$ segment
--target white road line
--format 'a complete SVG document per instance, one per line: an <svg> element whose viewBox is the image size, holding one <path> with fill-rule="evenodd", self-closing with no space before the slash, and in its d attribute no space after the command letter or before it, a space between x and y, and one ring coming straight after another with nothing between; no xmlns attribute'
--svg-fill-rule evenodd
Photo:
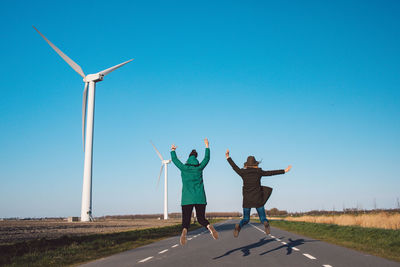
<svg viewBox="0 0 400 267"><path fill-rule="evenodd" d="M145 262L153 258L153 256L149 256L151 257L148 257L138 262L141 263Z"/></svg>
<svg viewBox="0 0 400 267"><path fill-rule="evenodd" d="M276 240L280 242L285 245L287 245L287 243L282 241L278 238L276 238L274 237L276 236L269 235L272 237L270 238L275 238L275 239ZM311 259L316 259L316 258L308 254L302 254L305 256ZM250 223L249 224L258 230L263 233L265 233L265 232L257 227ZM295 247L291 247L292 249L296 251L300 251L299 249ZM327 267L331 267L333 266L327 265L325 266Z"/></svg>
<svg viewBox="0 0 400 267"><path fill-rule="evenodd" d="M276 240L280 242L282 242L282 244L287 245L287 243L282 241L278 238L276 238L274 237L276 236L269 235L272 237L270 238L275 238L275 239ZM265 233L265 232L257 227L250 223L249 224L258 230L263 233ZM298 251L299 251L299 249L295 247L291 247L293 250ZM314 257L308 254L306 255L309 255L305 257L308 257L309 256L315 259ZM330 266L325 266L328 267Z"/></svg>
<svg viewBox="0 0 400 267"><path fill-rule="evenodd" d="M321 265L324 267L333 267L330 265Z"/></svg>
<svg viewBox="0 0 400 267"><path fill-rule="evenodd" d="M192 238L187 238L187 240L192 240Z"/></svg>
<svg viewBox="0 0 400 267"><path fill-rule="evenodd" d="M316 258L311 255L304 253L303 254L303 255L310 259L315 260Z"/></svg>
<svg viewBox="0 0 400 267"><path fill-rule="evenodd" d="M248 224L255 228L261 232L265 234L265 232L252 224L253 223L250 223Z"/></svg>
<svg viewBox="0 0 400 267"><path fill-rule="evenodd" d="M166 249L161 251L157 254L162 254L168 251L168 249Z"/></svg>
<svg viewBox="0 0 400 267"><path fill-rule="evenodd" d="M174 248L178 246L178 244L176 244L171 247Z"/></svg>

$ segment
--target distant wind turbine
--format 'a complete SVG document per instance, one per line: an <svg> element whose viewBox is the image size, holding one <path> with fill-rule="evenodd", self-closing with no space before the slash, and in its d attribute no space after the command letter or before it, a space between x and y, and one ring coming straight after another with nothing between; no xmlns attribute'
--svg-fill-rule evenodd
<svg viewBox="0 0 400 267"><path fill-rule="evenodd" d="M168 166L167 166L170 162L171 164L171 160L164 160L160 153L152 142L151 143L155 150L161 160L162 165L161 166L160 173L158 179L157 186L158 186L163 169L165 166L165 170L164 172L165 176L164 181L164 220L167 220L168 218L168 172L167 170Z"/></svg>
<svg viewBox="0 0 400 267"><path fill-rule="evenodd" d="M92 165L93 143L93 124L94 116L95 94L96 83L103 80L104 76L119 68L133 60L131 59L122 63L94 74L85 75L81 67L66 55L52 43L37 29L33 25L33 27L45 40L64 60L68 64L82 77L85 84L83 95L82 118L82 137L84 145L84 154L85 152L84 165L83 188L82 194L81 221L87 222L93 220L92 213ZM86 134L85 131L85 117L86 119ZM86 103L87 105L87 115L86 112ZM89 92L89 98L87 95Z"/></svg>

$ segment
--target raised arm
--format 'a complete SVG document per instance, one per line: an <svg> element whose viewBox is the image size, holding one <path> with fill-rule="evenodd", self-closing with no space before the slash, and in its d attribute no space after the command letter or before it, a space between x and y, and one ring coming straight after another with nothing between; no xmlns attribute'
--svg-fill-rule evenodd
<svg viewBox="0 0 400 267"><path fill-rule="evenodd" d="M185 166L177 157L176 153L175 149L176 151L176 146L173 144L171 147L171 156L172 162L176 165L178 169L182 170L186 167Z"/></svg>
<svg viewBox="0 0 400 267"><path fill-rule="evenodd" d="M241 176L241 170L234 162L231 158L229 154L229 149L227 149L225 156L226 154L226 158L228 162L236 173L240 176Z"/></svg>
<svg viewBox="0 0 400 267"><path fill-rule="evenodd" d="M290 165L285 169L280 170L264 171L263 169L262 174L262 176L271 176L275 175L284 174L289 171L290 171L290 170L292 166Z"/></svg>
<svg viewBox="0 0 400 267"><path fill-rule="evenodd" d="M203 160L202 161L199 166L200 166L201 169L204 169L208 163L210 159L210 154L209 143L207 138L204 139L204 140L206 148L205 151L205 156Z"/></svg>
<svg viewBox="0 0 400 267"><path fill-rule="evenodd" d="M275 175L284 174L285 172L285 170L281 169L283 170L276 170L266 171L262 170L261 175L264 176L271 176Z"/></svg>

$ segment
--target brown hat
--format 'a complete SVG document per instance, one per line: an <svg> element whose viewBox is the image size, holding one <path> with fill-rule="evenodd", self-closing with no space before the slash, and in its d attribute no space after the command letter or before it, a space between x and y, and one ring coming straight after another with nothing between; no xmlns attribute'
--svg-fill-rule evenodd
<svg viewBox="0 0 400 267"><path fill-rule="evenodd" d="M244 164L244 167L256 167L258 166L260 162L256 161L254 156L248 156L247 160Z"/></svg>

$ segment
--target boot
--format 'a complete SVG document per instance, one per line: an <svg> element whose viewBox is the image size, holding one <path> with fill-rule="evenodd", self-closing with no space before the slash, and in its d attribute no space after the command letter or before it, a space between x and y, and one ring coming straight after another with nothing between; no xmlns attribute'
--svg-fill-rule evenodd
<svg viewBox="0 0 400 267"><path fill-rule="evenodd" d="M185 245L187 241L186 237L187 233L187 229L185 228L183 228L180 238L180 243L183 247Z"/></svg>
<svg viewBox="0 0 400 267"><path fill-rule="evenodd" d="M207 227L211 234L214 239L218 239L218 233L215 229L210 223L208 226L207 224Z"/></svg>
<svg viewBox="0 0 400 267"><path fill-rule="evenodd" d="M268 221L264 221L265 232L268 236L270 233L270 226Z"/></svg>
<svg viewBox="0 0 400 267"><path fill-rule="evenodd" d="M241 229L239 224L235 224L234 233L233 234L235 238L237 238Z"/></svg>

